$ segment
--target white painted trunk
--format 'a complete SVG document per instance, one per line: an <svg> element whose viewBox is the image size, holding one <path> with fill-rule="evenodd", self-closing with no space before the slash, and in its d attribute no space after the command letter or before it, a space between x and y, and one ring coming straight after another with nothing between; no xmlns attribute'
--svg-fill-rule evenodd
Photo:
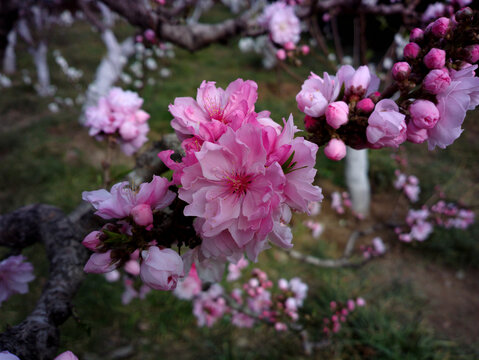
<svg viewBox="0 0 479 360"><path fill-rule="evenodd" d="M347 147L347 152L345 168L345 176L347 185L351 198L353 210L357 213L366 216L369 214L370 206L370 185L368 173L368 149L361 150L357 150Z"/></svg>
<svg viewBox="0 0 479 360"><path fill-rule="evenodd" d="M107 94L112 87L119 78L128 59L130 57L134 54L135 50L133 38L126 38L120 46L113 32L109 29L102 33L102 39L107 48L107 54L102 60L97 69L94 81L90 85L86 93L86 99L83 108L82 114L80 118L80 123L84 123L86 121L84 114L87 108L91 106L95 106L98 102L99 98Z"/></svg>
<svg viewBox="0 0 479 360"><path fill-rule="evenodd" d="M32 50L33 54L33 59L36 67L37 73L38 84L37 91L40 96L46 96L50 95L51 91L50 80L50 74L48 65L47 60L47 55L48 49L45 41L41 40L36 47Z"/></svg>
<svg viewBox="0 0 479 360"><path fill-rule="evenodd" d="M17 35L15 30L12 30L8 35L7 40L8 38L8 44L5 50L5 52L3 62L3 70L5 74L12 74L16 72L16 59L15 48L17 40Z"/></svg>

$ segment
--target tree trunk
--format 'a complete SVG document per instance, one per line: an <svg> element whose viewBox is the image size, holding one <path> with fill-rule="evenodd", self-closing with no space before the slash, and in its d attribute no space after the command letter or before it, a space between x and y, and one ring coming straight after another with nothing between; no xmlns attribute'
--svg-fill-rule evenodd
<svg viewBox="0 0 479 360"><path fill-rule="evenodd" d="M345 167L345 174L347 186L351 197L353 211L366 217L369 213L370 207L370 186L368 174L368 149L360 150L356 150L349 147L348 146Z"/></svg>

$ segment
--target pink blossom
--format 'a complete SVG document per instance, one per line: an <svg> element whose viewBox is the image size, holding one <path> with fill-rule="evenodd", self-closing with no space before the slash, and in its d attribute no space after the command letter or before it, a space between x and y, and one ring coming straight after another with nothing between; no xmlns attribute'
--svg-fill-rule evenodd
<svg viewBox="0 0 479 360"><path fill-rule="evenodd" d="M312 236L314 239L318 239L324 230L324 226L320 223L309 220L309 221L306 222L305 225L312 230Z"/></svg>
<svg viewBox="0 0 479 360"><path fill-rule="evenodd" d="M20 294L24 294L28 292L28 282L32 281L35 277L33 273L33 265L25 260L28 260L22 255L18 255L16 256L11 256L0 262L0 304L11 296L18 293Z"/></svg>
<svg viewBox="0 0 479 360"><path fill-rule="evenodd" d="M406 140L406 134L407 128L405 120L405 115L401 114L397 105L393 100L387 99L383 99L377 103L374 111L370 116L368 120L368 126L366 130L367 140L371 143L373 148L390 147L397 147Z"/></svg>
<svg viewBox="0 0 479 360"><path fill-rule="evenodd" d="M275 322L275 330L281 332L281 331L285 331L287 330L287 326L286 324L281 322L277 322L276 324Z"/></svg>
<svg viewBox="0 0 479 360"><path fill-rule="evenodd" d="M408 125L407 130L407 140L413 143L420 144L427 140L428 138L428 133L427 129L423 128L419 128L414 125L411 121Z"/></svg>
<svg viewBox="0 0 479 360"><path fill-rule="evenodd" d="M451 82L451 78L448 73L447 69L434 69L429 72L426 76L423 82L423 88L430 93L434 94L438 94L445 91L449 86Z"/></svg>
<svg viewBox="0 0 479 360"><path fill-rule="evenodd" d="M353 311L355 308L356 304L354 300L350 299L347 302L347 306L349 311Z"/></svg>
<svg viewBox="0 0 479 360"><path fill-rule="evenodd" d="M66 351L57 356L54 360L78 360L78 357L75 355L70 351Z"/></svg>
<svg viewBox="0 0 479 360"><path fill-rule="evenodd" d="M462 132L461 126L467 110L474 109L479 103L479 78L475 77L474 72L478 65L475 65L459 71L451 70L451 83L445 91L437 95L438 102L437 107L440 114L440 118L435 127L428 131L429 138L428 139L429 149L432 150L437 146L443 148L451 144L459 137Z"/></svg>
<svg viewBox="0 0 479 360"><path fill-rule="evenodd" d="M340 160L346 156L346 146L343 141L339 139L334 138L329 141L329 142L324 149L325 156L334 161L338 161Z"/></svg>
<svg viewBox="0 0 479 360"><path fill-rule="evenodd" d="M98 274L111 272L117 267L117 263L111 258L111 250L104 253L94 253L92 254L84 267L84 271L88 273L94 273Z"/></svg>
<svg viewBox="0 0 479 360"><path fill-rule="evenodd" d="M423 22L427 22L431 20L439 17L445 14L445 9L446 9L444 4L440 2L435 2L437 3L429 4L422 16L422 20Z"/></svg>
<svg viewBox="0 0 479 360"><path fill-rule="evenodd" d="M250 80L245 81L239 79L229 84L226 90L216 87L214 82L209 82L203 81L197 93L196 101L190 97L184 97L176 98L173 105L169 105L169 110L174 117L171 124L180 140L183 140L193 135L202 140L214 141L220 137L226 130L226 126L233 126L236 130L254 111L254 105L257 99L257 84Z"/></svg>
<svg viewBox="0 0 479 360"><path fill-rule="evenodd" d="M409 110L411 118L417 128L424 129L430 129L434 127L438 121L440 116L439 111L435 105L431 101L427 100L420 100L415 101L410 105Z"/></svg>
<svg viewBox="0 0 479 360"><path fill-rule="evenodd" d="M296 99L299 110L312 117L319 117L325 114L328 105L337 99L340 91L340 84L336 77L330 75L325 72L322 78L312 72L309 77L303 84L299 93L297 94Z"/></svg>
<svg viewBox="0 0 479 360"><path fill-rule="evenodd" d="M308 205L308 209L309 213L311 216L315 216L319 214L321 209L321 205L319 201L311 201Z"/></svg>
<svg viewBox="0 0 479 360"><path fill-rule="evenodd" d="M17 356L7 351L4 351L0 352L0 360L21 360Z"/></svg>
<svg viewBox="0 0 479 360"><path fill-rule="evenodd" d="M195 264L193 264L187 276L183 279L178 282L177 286L174 290L174 295L181 299L187 300L191 300L197 295L201 292L202 283L198 276Z"/></svg>
<svg viewBox="0 0 479 360"><path fill-rule="evenodd" d="M250 328L254 325L255 321L255 319L243 313L239 312L235 312L233 315L231 320L232 324L240 328Z"/></svg>
<svg viewBox="0 0 479 360"><path fill-rule="evenodd" d="M339 68L337 73L337 77L342 85L344 83L346 95L356 95L360 97L366 96L378 90L379 85L379 78L372 74L367 66L360 66L356 71L352 66L348 65L344 65Z"/></svg>
<svg viewBox="0 0 479 360"><path fill-rule="evenodd" d="M293 278L289 281L289 286L294 295L294 297L296 300L298 306L302 306L305 299L307 295L308 287L307 283L302 282L300 278L297 277Z"/></svg>
<svg viewBox="0 0 479 360"><path fill-rule="evenodd" d="M361 297L360 297L356 299L356 303L358 307L362 307L366 305L366 301Z"/></svg>
<svg viewBox="0 0 479 360"><path fill-rule="evenodd" d="M121 276L120 272L117 270L112 270L112 271L105 273L104 276L106 280L106 281L111 282L115 282L119 280Z"/></svg>
<svg viewBox="0 0 479 360"><path fill-rule="evenodd" d="M446 56L446 52L444 50L436 48L432 48L424 57L424 64L430 69L440 69L444 67L445 65Z"/></svg>
<svg viewBox="0 0 479 360"><path fill-rule="evenodd" d="M307 45L302 45L301 47L301 51L303 55L308 55L310 51L310 47Z"/></svg>
<svg viewBox="0 0 479 360"><path fill-rule="evenodd" d="M284 44L284 49L290 51L294 50L296 47L294 43L290 41Z"/></svg>
<svg viewBox="0 0 479 360"><path fill-rule="evenodd" d="M124 265L124 270L128 273L134 276L138 276L140 273L140 265L137 259L129 259Z"/></svg>
<svg viewBox="0 0 479 360"><path fill-rule="evenodd" d="M384 244L384 243L380 237L375 237L372 241L373 246L376 253L380 255L385 253L386 252L386 248Z"/></svg>
<svg viewBox="0 0 479 360"><path fill-rule="evenodd" d="M428 222L424 221L420 221L411 227L411 237L419 241L423 241L427 239L432 232L433 230L433 226Z"/></svg>
<svg viewBox="0 0 479 360"><path fill-rule="evenodd" d="M416 184L406 184L404 187L404 193L412 203L417 201L419 196L420 190L419 186Z"/></svg>
<svg viewBox="0 0 479 360"><path fill-rule="evenodd" d="M144 32L144 36L148 41L153 42L156 40L156 36L155 32L151 29L148 29Z"/></svg>
<svg viewBox="0 0 479 360"><path fill-rule="evenodd" d="M271 18L268 26L271 36L272 40L277 44L284 45L290 42L295 44L299 41L300 37L301 29L300 22L294 11L294 8L291 6L286 6L278 9L273 14Z"/></svg>
<svg viewBox="0 0 479 360"><path fill-rule="evenodd" d="M238 280L241 276L241 271L248 266L249 262L243 256L236 264L232 263L231 262L228 266L228 270L227 281L234 281Z"/></svg>
<svg viewBox="0 0 479 360"><path fill-rule="evenodd" d="M161 249L156 246L151 246L147 251L145 249L142 254L143 261L140 270L140 276L143 282L150 287L157 290L173 290L176 286L179 278L184 276L183 262L181 257L173 250L168 248L164 249Z"/></svg>
<svg viewBox="0 0 479 360"><path fill-rule="evenodd" d="M411 42L406 45L404 49L404 57L408 59L415 59L418 55L421 49L419 45L414 42Z"/></svg>
<svg viewBox="0 0 479 360"><path fill-rule="evenodd" d="M133 190L126 181L115 184L109 192L104 189L82 193L83 200L90 202L96 210L95 214L105 219L110 219L114 218L119 219L125 218L132 214L132 210L137 207L135 211L136 217L141 221L150 219L144 213L144 209L142 217L138 212L138 205L147 205L153 210L159 210L164 208L171 204L175 197L174 193L168 189L170 184L167 179L154 175L152 181L148 183L142 183L139 187L138 191Z"/></svg>
<svg viewBox="0 0 479 360"><path fill-rule="evenodd" d="M218 284L214 284L207 290L209 291L202 292L194 299L193 306L193 313L197 319L197 323L199 327L205 326L210 327L219 319L220 319L227 310L226 302L222 296L223 292L223 288Z"/></svg>
<svg viewBox="0 0 479 360"><path fill-rule="evenodd" d="M345 102L341 101L337 101L329 104L325 113L326 121L329 125L335 129L337 129L348 122L349 106Z"/></svg>

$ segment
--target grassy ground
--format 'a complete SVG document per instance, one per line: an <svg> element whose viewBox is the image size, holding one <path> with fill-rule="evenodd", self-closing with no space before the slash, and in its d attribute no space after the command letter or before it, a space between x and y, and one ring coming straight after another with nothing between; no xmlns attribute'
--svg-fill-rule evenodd
<svg viewBox="0 0 479 360"><path fill-rule="evenodd" d="M422 245L402 246L389 231L379 232L392 250L383 258L356 270L324 270L292 260L279 250L270 250L261 255L259 264L274 280L299 276L310 285L310 291L304 308L315 320L328 316L328 302L358 296L366 297L368 306L352 315L350 325L334 338L332 345L314 356L319 359L471 359L479 357L478 300L477 268L479 227L475 225L470 231L440 231ZM76 320L72 318L62 327L62 348L72 350L83 359L115 359L115 350L124 350L130 359L189 358L230 359L303 358L300 343L291 334L281 334L261 326L251 330L237 330L224 321L210 329L197 327L189 303L177 300L170 293L153 292L143 301L135 300L128 306L121 305L122 284L106 282L101 276L92 275L87 277L75 300ZM80 201L81 191L100 187L100 166L105 145L90 138L77 121L79 109L74 107L53 115L46 108L51 99L39 99L31 88L21 84L1 92L0 101L0 214L33 202L51 203L70 212ZM278 121L292 112L298 124L302 122L294 98L301 84L284 73L262 70L257 56L241 54L232 41L230 46L213 46L194 55L177 49L175 59L169 60L172 76L144 89L141 94L145 99L145 108L151 115L152 141L170 130L167 106L178 96L194 96L202 80L215 80L222 88L238 77L257 80L259 88L258 110L271 110L273 119ZM477 153L479 145L475 140L479 127L473 120L478 114L471 114L462 138L447 150L428 152L425 146L406 146L411 172L419 176L422 188L421 201L429 200L436 184L442 185L451 198L461 200L468 205L477 207L478 181ZM327 199L318 218L327 228L321 240L313 240L302 223L304 217L294 217L295 248L318 257L338 256L349 234L356 224L351 216L339 217L331 209ZM91 80L104 48L97 37L85 26L78 25L52 34L51 45L60 49L69 62L86 73L80 84L84 88ZM371 176L374 194L371 219L360 225L366 227L378 221L384 221L395 205L396 194L391 190L394 167L389 150L371 152ZM16 323L31 310L45 280L47 270L41 248L35 246L25 252L35 263L38 280L32 287L30 296L16 296L0 307L0 328ZM342 165L319 156L319 182L327 195L343 186ZM64 96L74 96L77 90L69 84L50 59L53 71L52 79ZM295 70L303 79L311 69L320 73L322 69L313 54L303 68ZM130 168L134 162L118 153L113 170L118 175ZM23 54L19 60L21 67L32 67L29 58ZM321 326L312 321L312 334L319 334ZM405 214L404 204L398 204L398 214Z"/></svg>

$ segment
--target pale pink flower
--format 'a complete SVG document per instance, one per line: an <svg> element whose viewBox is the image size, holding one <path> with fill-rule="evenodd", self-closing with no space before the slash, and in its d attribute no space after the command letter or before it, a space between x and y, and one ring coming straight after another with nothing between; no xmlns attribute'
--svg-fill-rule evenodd
<svg viewBox="0 0 479 360"><path fill-rule="evenodd" d="M0 304L14 294L24 294L28 292L28 283L32 281L35 277L33 273L33 265L25 260L28 260L22 255L18 255L16 256L11 256L0 262Z"/></svg>
<svg viewBox="0 0 479 360"><path fill-rule="evenodd" d="M290 42L296 44L300 39L301 28L299 19L296 15L292 6L286 6L278 9L273 14L269 22L269 26L268 26L271 36L272 40L276 43L280 45L284 45Z"/></svg>
<svg viewBox="0 0 479 360"><path fill-rule="evenodd" d="M432 232L433 231L433 227L430 222L423 221L419 221L411 227L411 232L410 234L412 238L417 240L419 241L423 241L427 239Z"/></svg>
<svg viewBox="0 0 479 360"><path fill-rule="evenodd" d="M184 271L182 258L178 254L177 252L169 248L161 249L156 246L150 246L149 250L145 250L141 253L143 260L140 269L140 276L143 282L150 287L157 290L172 290L176 287L178 280L184 276Z"/></svg>
<svg viewBox="0 0 479 360"><path fill-rule="evenodd" d="M0 360L20 360L20 358L13 354L7 351L3 351L1 352L0 353Z"/></svg>
<svg viewBox="0 0 479 360"><path fill-rule="evenodd" d="M78 357L70 351L66 351L56 357L54 360L78 360Z"/></svg>
<svg viewBox="0 0 479 360"><path fill-rule="evenodd" d="M379 84L379 78L370 72L369 68L366 66L360 66L356 71L352 66L348 65L342 65L339 69L336 75L341 84L344 84L345 88L345 93L347 96L352 95L356 95L360 97L367 96L372 93L378 90Z"/></svg>
<svg viewBox="0 0 479 360"><path fill-rule="evenodd" d="M255 319L243 313L239 312L234 312L231 320L232 324L240 328L250 328L254 325L255 321Z"/></svg>
<svg viewBox="0 0 479 360"><path fill-rule="evenodd" d="M312 72L309 77L303 84L300 92L297 94L296 99L299 110L312 117L319 117L325 114L328 105L337 99L340 91L340 82L333 76L331 76L325 72L322 78Z"/></svg>
<svg viewBox="0 0 479 360"><path fill-rule="evenodd" d="M133 190L126 181L114 185L110 192L104 189L82 193L83 200L90 202L96 210L95 214L105 219L122 219L131 215L133 216L132 210L139 205L145 205L149 206L151 210L159 210L164 208L171 204L175 197L174 193L168 189L170 184L167 179L154 175L152 181L148 183L142 183L139 187L138 191ZM145 215L140 220L146 220ZM137 220L141 218L137 215Z"/></svg>
<svg viewBox="0 0 479 360"><path fill-rule="evenodd" d="M366 301L361 297L360 297L356 299L356 304L358 307L362 307L366 305Z"/></svg>
<svg viewBox="0 0 479 360"><path fill-rule="evenodd" d="M385 253L386 251L386 247L383 241L380 237L375 237L372 241L373 246L376 253L380 255Z"/></svg>
<svg viewBox="0 0 479 360"><path fill-rule="evenodd" d="M453 143L460 135L463 131L461 127L467 111L475 108L479 103L479 78L475 77L474 70L478 67L476 65L457 71L451 70L451 83L447 89L437 95L438 102L437 107L440 114L440 118L435 127L428 131L428 141L429 149L432 150L437 146L443 148Z"/></svg>
<svg viewBox="0 0 479 360"><path fill-rule="evenodd" d="M435 2L437 3L429 4L422 16L422 21L425 22L435 19L443 15L444 15L446 9L445 4L440 2Z"/></svg>
<svg viewBox="0 0 479 360"><path fill-rule="evenodd" d="M294 295L298 307L301 307L307 295L308 290L308 286L306 283L302 282L300 278L297 277L293 278L289 281L289 286Z"/></svg>
<svg viewBox="0 0 479 360"><path fill-rule="evenodd" d="M222 296L223 292L223 288L218 284L214 284L206 291L201 293L194 299L193 304L193 313L197 319L197 323L200 327L204 326L211 327L217 320L221 318L228 309L228 308L224 299Z"/></svg>
<svg viewBox="0 0 479 360"><path fill-rule="evenodd" d="M230 281L229 282L238 280L241 276L241 271L248 266L249 263L248 260L243 257L235 264L236 263L230 263L228 266L228 270L227 281Z"/></svg>
<svg viewBox="0 0 479 360"><path fill-rule="evenodd" d="M406 135L407 128L404 115L399 112L398 105L393 100L387 99L383 99L377 103L374 111L370 116L368 120L368 126L366 130L367 139L373 148L390 147L397 147L406 140L407 133Z"/></svg>

